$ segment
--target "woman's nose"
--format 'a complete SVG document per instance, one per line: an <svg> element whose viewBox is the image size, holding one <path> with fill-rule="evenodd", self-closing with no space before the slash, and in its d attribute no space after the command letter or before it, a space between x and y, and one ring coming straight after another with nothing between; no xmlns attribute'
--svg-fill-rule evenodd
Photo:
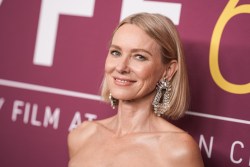
<svg viewBox="0 0 250 167"><path fill-rule="evenodd" d="M116 71L122 74L129 73L130 70L129 65L129 58L124 56L125 57L121 57L118 61L117 65L116 66Z"/></svg>

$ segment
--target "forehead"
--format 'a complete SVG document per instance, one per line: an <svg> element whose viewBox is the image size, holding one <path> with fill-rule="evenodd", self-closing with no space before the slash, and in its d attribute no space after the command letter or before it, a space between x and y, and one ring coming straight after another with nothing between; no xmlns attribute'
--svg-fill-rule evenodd
<svg viewBox="0 0 250 167"><path fill-rule="evenodd" d="M117 45L121 47L134 48L150 50L159 50L159 46L154 39L149 36L149 35L140 28L137 26L133 24L124 24L115 32L112 40L112 44Z"/></svg>

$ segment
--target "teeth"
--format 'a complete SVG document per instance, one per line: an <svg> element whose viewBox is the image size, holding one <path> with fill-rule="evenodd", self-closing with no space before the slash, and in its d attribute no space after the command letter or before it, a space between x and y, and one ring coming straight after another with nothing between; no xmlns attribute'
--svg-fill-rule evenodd
<svg viewBox="0 0 250 167"><path fill-rule="evenodd" d="M129 82L125 80L116 79L118 81L124 83Z"/></svg>

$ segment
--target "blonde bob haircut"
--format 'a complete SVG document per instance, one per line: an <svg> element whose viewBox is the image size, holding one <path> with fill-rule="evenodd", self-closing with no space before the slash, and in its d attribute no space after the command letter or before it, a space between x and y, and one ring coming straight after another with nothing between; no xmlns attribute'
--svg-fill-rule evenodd
<svg viewBox="0 0 250 167"><path fill-rule="evenodd" d="M148 35L158 43L161 48L161 52L162 62L165 64L169 63L172 60L176 60L178 63L178 69L174 75L171 80L172 86L172 91L170 99L170 110L166 111L164 117L171 119L177 119L184 115L185 111L188 109L189 101L189 93L188 78L187 74L185 61L184 59L183 50L179 35L175 26L172 21L168 18L164 16L159 14L143 13L138 13L129 16L122 20L115 30L114 29L113 35L122 25L127 24L132 24L137 26L143 30ZM105 102L109 102L109 94L110 92L104 77L101 89L101 94ZM157 85L151 85L155 87Z"/></svg>

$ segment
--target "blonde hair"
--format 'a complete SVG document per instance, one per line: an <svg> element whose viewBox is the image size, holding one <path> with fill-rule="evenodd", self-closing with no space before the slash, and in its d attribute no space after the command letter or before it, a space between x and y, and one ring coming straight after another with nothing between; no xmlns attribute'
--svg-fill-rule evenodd
<svg viewBox="0 0 250 167"><path fill-rule="evenodd" d="M129 16L122 21L120 23L114 31L113 34L124 24L132 24L137 26L147 33L147 34L159 44L161 48L162 62L165 64L169 63L172 60L177 60L178 64L178 69L173 77L171 81L172 85L172 92L171 96L170 109L166 112L164 116L171 119L177 119L183 116L188 107L189 103L189 92L188 79L184 57L183 52L182 44L177 30L175 26L172 21L168 18L164 16L159 14L142 13L138 13ZM103 81L102 86L101 94L104 100L108 102L109 100L109 89L106 82L104 77Z"/></svg>

